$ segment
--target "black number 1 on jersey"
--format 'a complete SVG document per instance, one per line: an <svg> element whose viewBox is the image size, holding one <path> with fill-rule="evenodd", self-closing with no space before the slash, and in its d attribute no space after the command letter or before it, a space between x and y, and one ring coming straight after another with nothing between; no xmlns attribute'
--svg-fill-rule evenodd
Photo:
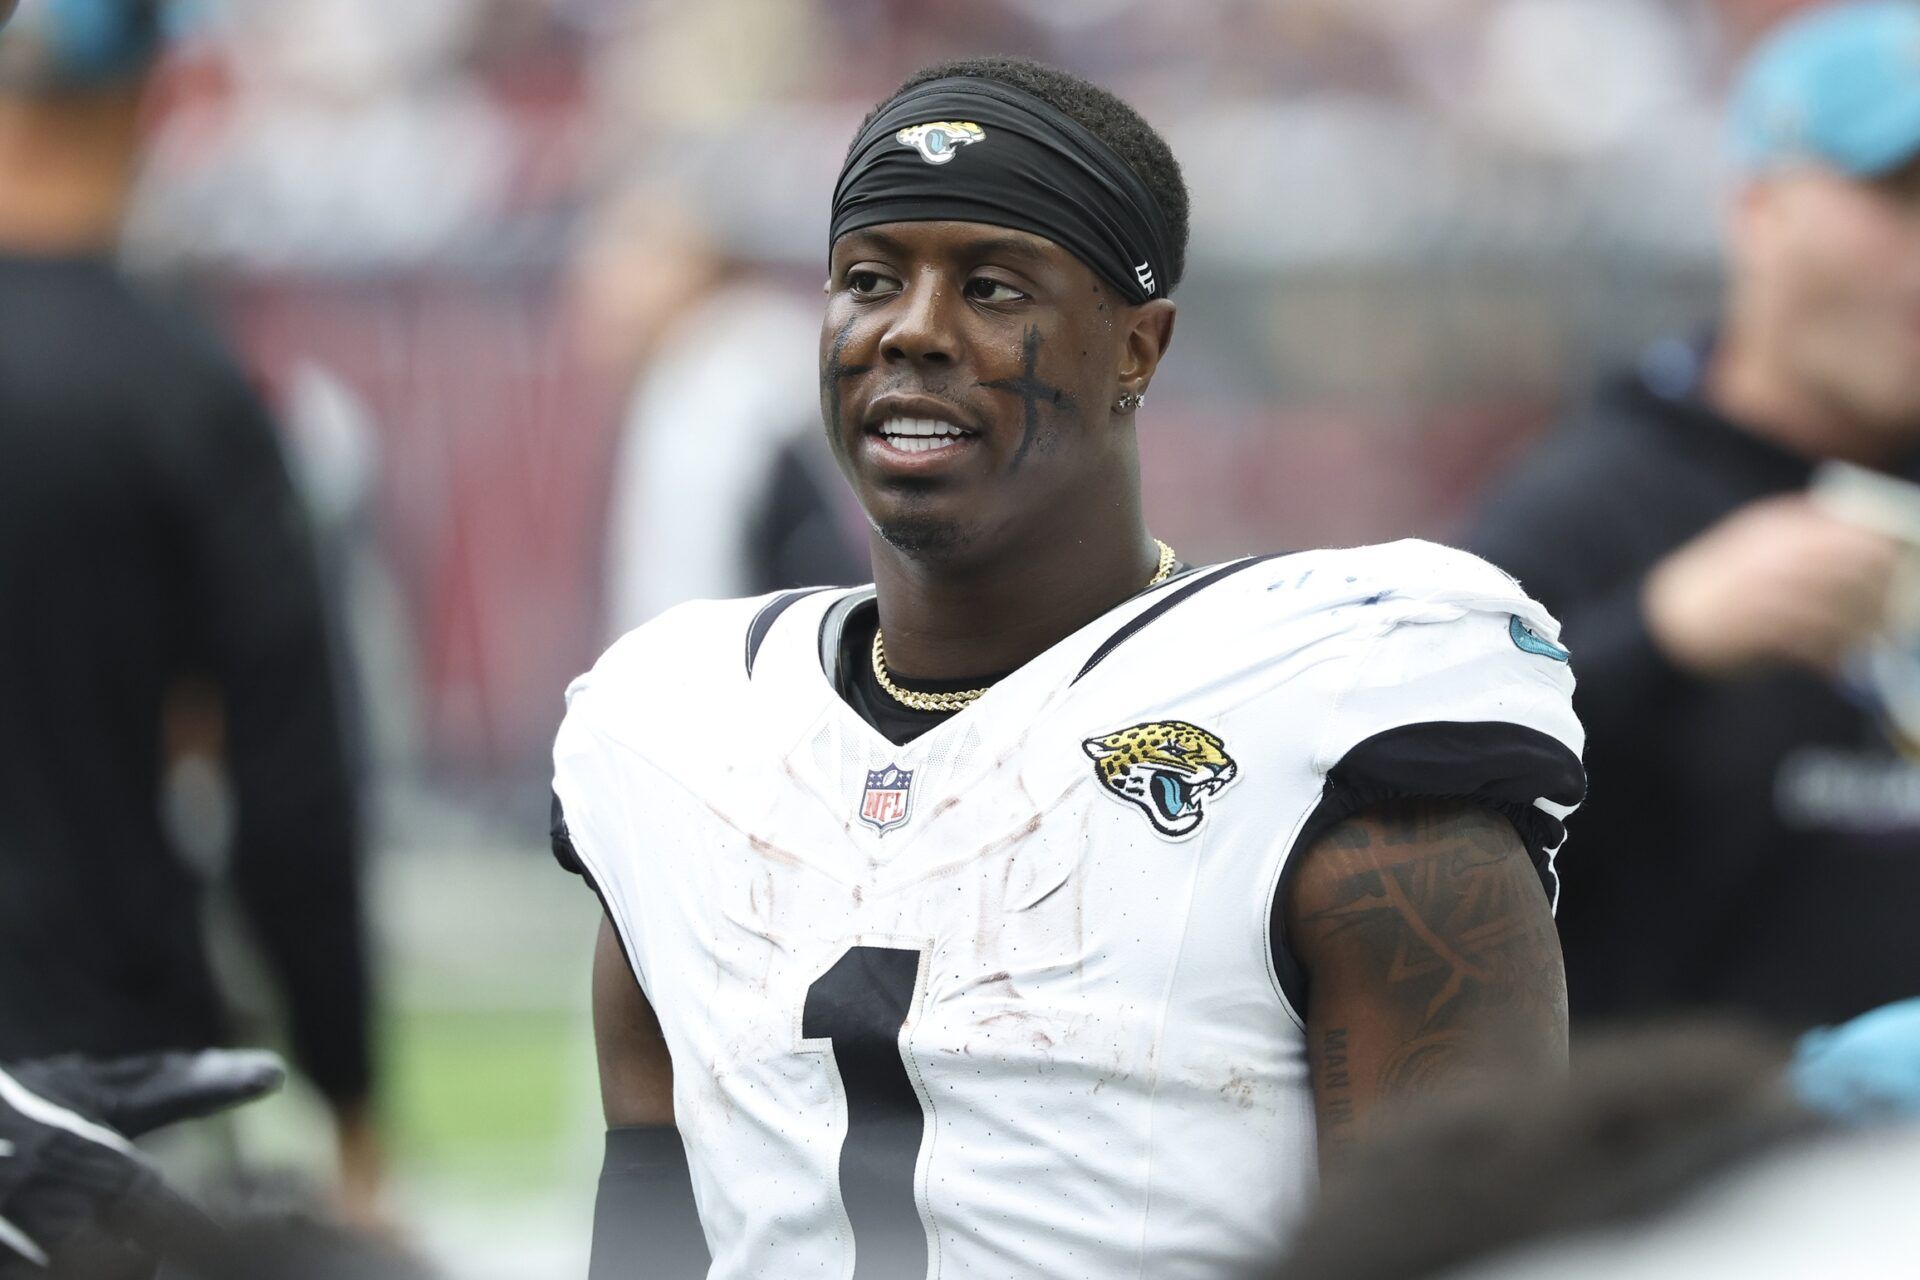
<svg viewBox="0 0 1920 1280"><path fill-rule="evenodd" d="M848 1126L839 1161L840 1191L855 1236L856 1280L897 1280L926 1274L929 1244L916 1199L916 1169L927 1120L906 1059L901 1034L915 1002L922 951L856 944L809 987L803 1011L802 1035L831 1040L847 1103Z"/></svg>

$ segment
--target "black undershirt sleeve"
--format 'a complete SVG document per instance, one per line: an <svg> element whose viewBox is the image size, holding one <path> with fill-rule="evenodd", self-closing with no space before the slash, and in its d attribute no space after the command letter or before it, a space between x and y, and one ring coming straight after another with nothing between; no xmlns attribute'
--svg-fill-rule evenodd
<svg viewBox="0 0 1920 1280"><path fill-rule="evenodd" d="M1306 1013L1305 973L1285 941L1285 907L1289 883L1305 851L1341 821L1400 801L1423 800L1467 802L1500 813L1512 823L1540 875L1549 902L1557 901L1558 883L1550 855L1563 843L1566 833L1563 821L1535 805L1538 798L1566 807L1577 806L1585 795L1586 777L1580 757L1551 735L1514 723L1433 721L1396 726L1357 743L1327 774L1320 802L1300 831L1272 902L1270 927L1275 971L1295 1011Z"/></svg>
<svg viewBox="0 0 1920 1280"><path fill-rule="evenodd" d="M591 878L579 856L568 827L564 810L558 795L554 793L551 797L550 808L550 848L555 859L562 869L572 874L581 876L591 882Z"/></svg>
<svg viewBox="0 0 1920 1280"><path fill-rule="evenodd" d="M596 1202L589 1280L697 1280L708 1273L710 1258L700 1221L684 1146L676 1129L671 1125L617 1127L607 1132L605 1155Z"/></svg>

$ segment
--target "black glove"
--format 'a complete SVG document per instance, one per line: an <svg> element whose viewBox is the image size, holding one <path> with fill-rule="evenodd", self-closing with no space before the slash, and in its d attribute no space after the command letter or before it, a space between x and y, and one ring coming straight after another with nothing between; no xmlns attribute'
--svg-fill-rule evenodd
<svg viewBox="0 0 1920 1280"><path fill-rule="evenodd" d="M165 1052L106 1059L69 1055L17 1063L9 1068L15 1080L43 1097L132 1139L179 1121L210 1116L275 1092L286 1080L286 1068L277 1054L255 1050L211 1050L196 1053Z"/></svg>
<svg viewBox="0 0 1920 1280"><path fill-rule="evenodd" d="M273 1054L210 1051L199 1054L171 1053L101 1061L72 1056L25 1063L0 1072L0 1280L129 1280L150 1275L160 1256L189 1258L211 1254L219 1234L208 1218L168 1187L127 1140L175 1120L207 1115L277 1089L286 1073Z"/></svg>

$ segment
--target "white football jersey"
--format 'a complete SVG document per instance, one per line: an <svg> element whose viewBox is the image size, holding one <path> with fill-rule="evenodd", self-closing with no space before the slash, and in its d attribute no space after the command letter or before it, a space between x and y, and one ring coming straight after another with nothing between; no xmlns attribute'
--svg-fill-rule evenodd
<svg viewBox="0 0 1920 1280"><path fill-rule="evenodd" d="M841 626L872 588L685 605L623 638L571 690L554 757L564 852L595 882L664 1031L674 1064L674 1101L717 1278L1251 1277L1268 1275L1315 1183L1315 1130L1297 978L1275 908L1289 859L1342 816L1402 795L1475 798L1513 817L1553 892L1552 854L1584 789L1570 673L1554 621L1507 576L1472 556L1425 542L1244 560L1185 574L1123 603L1004 678L967 709L902 747L859 718L835 691Z"/></svg>

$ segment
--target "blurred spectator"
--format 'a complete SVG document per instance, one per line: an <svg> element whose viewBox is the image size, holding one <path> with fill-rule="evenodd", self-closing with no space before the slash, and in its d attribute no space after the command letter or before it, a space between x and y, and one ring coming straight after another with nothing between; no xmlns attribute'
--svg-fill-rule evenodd
<svg viewBox="0 0 1920 1280"><path fill-rule="evenodd" d="M843 491L820 422L817 370L820 309L733 264L701 227L693 211L670 193L650 187L624 193L597 218L574 271L578 317L597 360L639 369L614 475L608 555L610 634L619 635L687 599L750 595L803 585L848 585L867 580L864 538L847 517Z"/></svg>
<svg viewBox="0 0 1920 1280"><path fill-rule="evenodd" d="M1821 1128L1778 1080L1786 1048L1741 1028L1717 1026L1609 1037L1580 1047L1570 1077L1503 1075L1475 1091L1406 1115L1401 1124L1357 1149L1323 1184L1320 1201L1296 1238L1282 1276L1289 1280L1406 1280L1439 1275L1522 1244L1654 1214L1743 1161L1790 1144Z"/></svg>
<svg viewBox="0 0 1920 1280"><path fill-rule="evenodd" d="M1732 157L1740 184L1728 221L1730 281L1718 330L1701 342L1664 341L1520 469L1488 507L1471 546L1512 572L1562 620L1581 684L1576 704L1589 733L1590 801L1574 831L1561 919L1575 1017L1639 1012L1663 1005L1733 1005L1794 1025L1837 1020L1920 990L1920 932L1912 928L1912 904L1920 899L1920 769L1873 681L1859 679L1858 653L1883 634L1902 552L1895 539L1832 515L1804 493L1819 462L1838 458L1897 475L1920 475L1920 29L1920 2L1885 0L1816 10L1789 23L1753 58L1731 112Z"/></svg>
<svg viewBox="0 0 1920 1280"><path fill-rule="evenodd" d="M345 1206L371 1218L380 1168L371 1117L372 1049L354 798L346 769L313 551L270 421L240 374L208 338L123 280L112 257L139 151L141 93L161 36L158 0L39 0L0 37L0 881L0 1060L71 1051L118 1054L220 1042L224 1017L203 944L203 882L164 834L159 799L166 762L162 719L184 686L210 690L238 802L230 865L233 887L284 992L297 1058L331 1103L341 1145Z"/></svg>
<svg viewBox="0 0 1920 1280"><path fill-rule="evenodd" d="M1910 1210L1912 1179L1920 1164L1920 1133L1908 1126L1844 1131L1781 1078L1787 1047L1766 1035L1734 1025L1700 1025L1598 1037L1576 1050L1570 1081L1532 1077L1489 1080L1480 1093L1426 1110L1361 1150L1331 1176L1282 1273L1283 1280L1417 1280L1424 1277L1495 1280L1701 1277L1708 1280L1792 1280L1811 1275L1887 1280L1911 1275L1920 1229Z"/></svg>
<svg viewBox="0 0 1920 1280"><path fill-rule="evenodd" d="M389 265L459 248L482 218L507 202L512 174L511 142L499 113L478 85L448 68L469 38L483 7L463 0L416 0L397 6L374 0L277 0L231 6L213 31L224 55L222 89L182 104L157 144L170 171L169 180L142 192L147 206L136 230L142 251L283 266L320 263L342 269Z"/></svg>

